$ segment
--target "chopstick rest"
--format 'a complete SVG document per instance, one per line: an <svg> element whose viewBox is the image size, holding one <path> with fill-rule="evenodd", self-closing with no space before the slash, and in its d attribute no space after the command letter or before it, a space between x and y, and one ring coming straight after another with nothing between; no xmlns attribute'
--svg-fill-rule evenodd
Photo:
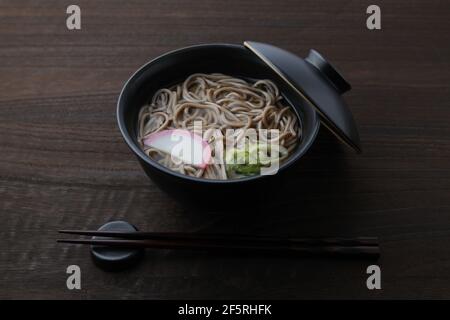
<svg viewBox="0 0 450 320"><path fill-rule="evenodd" d="M91 256L95 264L101 268L108 271L118 271L130 268L138 263L144 255L145 249L141 248L123 248L95 245L91 245L90 252L91 252ZM97 231L108 231L135 232L139 230L133 225L125 221L111 221L101 226ZM91 239L96 240L106 239L105 237L95 236Z"/></svg>

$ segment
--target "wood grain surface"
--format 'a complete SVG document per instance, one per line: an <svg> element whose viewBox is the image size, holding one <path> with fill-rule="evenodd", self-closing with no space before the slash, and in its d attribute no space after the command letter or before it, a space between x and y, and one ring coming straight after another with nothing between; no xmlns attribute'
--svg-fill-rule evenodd
<svg viewBox="0 0 450 320"><path fill-rule="evenodd" d="M366 27L366 9L373 1L285 1L263 0L193 1L175 0L153 1L76 1L82 11L82 30L70 31L65 27L67 1L0 0L0 298L64 299L109 298L169 299L236 298L450 298L450 64L450 3L446 1L375 1L382 9L382 31L369 31ZM305 57L311 47L322 53L340 69L354 88L344 95L359 126L364 153L356 155L323 129L314 146L294 170L293 181L283 186L284 195L263 208L255 204L254 210L223 212L215 208L204 211L184 208L158 189L144 174L135 158L122 140L115 118L116 100L124 82L142 64L164 52L192 44L216 42L242 43L244 39L272 43ZM366 268L372 262L355 260L268 258L257 256L212 255L198 252L148 251L144 262L130 270L118 273L104 272L93 265L86 247L55 244L59 228L96 228L108 220L124 219L147 231L235 232L261 234L301 236L379 236L381 241L382 290L366 289ZM80 265L82 272L82 290L66 289L66 267L72 264Z"/></svg>

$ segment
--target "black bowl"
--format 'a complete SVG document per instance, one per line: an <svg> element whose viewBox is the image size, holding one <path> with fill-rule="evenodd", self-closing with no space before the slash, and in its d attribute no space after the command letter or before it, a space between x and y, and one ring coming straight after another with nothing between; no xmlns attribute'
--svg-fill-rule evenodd
<svg viewBox="0 0 450 320"><path fill-rule="evenodd" d="M226 203L238 201L240 203L251 196L261 194L261 190L268 190L274 185L273 181L302 157L312 144L317 134L320 124L319 118L316 112L309 102L297 94L274 72L244 46L228 44L206 44L187 47L167 53L147 63L131 76L124 86L118 100L117 117L120 130L126 142L136 156L147 175L165 191L176 198L189 204L205 204L205 198L210 203ZM137 128L138 114L141 107L146 104L158 89L171 86L184 80L193 73L222 73L240 78L253 79L270 79L277 85L287 102L291 104L302 122L302 139L292 155L281 165L277 174L273 175L261 175L232 180L211 180L192 177L175 172L165 167L148 157L141 149L137 140ZM226 197L227 201L222 201Z"/></svg>

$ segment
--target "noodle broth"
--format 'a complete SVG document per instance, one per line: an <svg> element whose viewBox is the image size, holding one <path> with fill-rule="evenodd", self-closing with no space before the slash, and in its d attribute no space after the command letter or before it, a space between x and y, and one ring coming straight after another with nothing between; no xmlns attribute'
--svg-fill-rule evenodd
<svg viewBox="0 0 450 320"><path fill-rule="evenodd" d="M173 86L157 90L147 104L141 107L138 117L138 144L147 156L173 171L189 176L206 179L227 180L259 175L271 164L266 160L275 159L279 165L284 163L292 154L302 139L302 121L290 104L284 99L277 86L270 80L257 80L232 77L224 74L213 73L191 74L182 82ZM146 142L148 138L168 130L184 130L200 136L209 145L213 159L205 166L197 166L185 161L175 161L173 154ZM253 132L257 132L256 138Z"/></svg>

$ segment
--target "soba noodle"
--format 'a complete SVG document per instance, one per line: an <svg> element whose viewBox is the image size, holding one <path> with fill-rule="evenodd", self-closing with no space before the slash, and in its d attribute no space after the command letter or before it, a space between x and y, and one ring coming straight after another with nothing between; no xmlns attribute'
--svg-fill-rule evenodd
<svg viewBox="0 0 450 320"><path fill-rule="evenodd" d="M223 139L227 134L226 129L234 129L238 140L244 137L241 133L248 129L278 129L279 134L277 138L280 146L281 163L288 158L297 145L301 137L301 124L298 117L289 106L285 104L277 86L269 80L261 80L251 83L244 80L221 74L193 74L183 82L170 88L161 89L156 92L148 104L141 108L138 119L138 141L146 154L168 168L186 175L210 179L227 179L239 177L241 175L232 175L228 172L226 163L213 163L203 168L184 163L175 164L172 160L170 155L159 150L148 146L143 143L144 138L154 133L169 129L184 129L194 132L196 124L201 123L203 131L203 139L210 142L216 139ZM223 134L221 138L214 134L218 129ZM213 153L218 151L213 149Z"/></svg>

